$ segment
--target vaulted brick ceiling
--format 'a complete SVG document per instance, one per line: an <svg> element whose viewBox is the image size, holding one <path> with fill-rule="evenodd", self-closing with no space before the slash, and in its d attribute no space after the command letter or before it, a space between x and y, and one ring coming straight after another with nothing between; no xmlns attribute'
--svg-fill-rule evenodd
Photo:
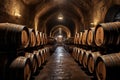
<svg viewBox="0 0 120 80"><path fill-rule="evenodd" d="M70 31L74 33L84 29L87 28L88 24L91 19L91 17L88 17L90 14L92 10L92 8L91 8L93 4L92 5L92 0L23 0L25 4L32 6L34 6L35 7L34 12L35 12L34 19L34 26L39 30L41 30L45 32L45 30L49 34L51 29L56 26L58 25L62 25L67 26L70 30ZM57 19L59 15L63 15L61 16L65 19L62 21L60 21Z"/></svg>

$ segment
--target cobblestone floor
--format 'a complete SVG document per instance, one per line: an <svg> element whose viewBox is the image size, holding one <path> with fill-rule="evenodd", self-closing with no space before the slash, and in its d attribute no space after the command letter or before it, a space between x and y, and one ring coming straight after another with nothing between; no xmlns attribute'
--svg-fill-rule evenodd
<svg viewBox="0 0 120 80"><path fill-rule="evenodd" d="M39 74L35 77L35 80L93 80L91 79L92 77L87 75L81 68L74 60L70 55L70 54L66 52L66 50L62 47L57 47L54 54L52 55L46 64L43 68L44 69L41 69Z"/></svg>

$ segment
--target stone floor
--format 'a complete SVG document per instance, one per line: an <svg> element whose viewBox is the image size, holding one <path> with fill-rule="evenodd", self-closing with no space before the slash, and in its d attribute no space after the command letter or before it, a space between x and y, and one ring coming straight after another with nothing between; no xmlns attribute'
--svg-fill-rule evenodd
<svg viewBox="0 0 120 80"><path fill-rule="evenodd" d="M34 80L92 80L92 76L88 76L85 72L81 67L81 66L78 65L74 60L69 53L67 53L65 49L62 47L57 47L54 54L51 56L46 64L43 68L44 69L41 69L39 74L36 76Z"/></svg>

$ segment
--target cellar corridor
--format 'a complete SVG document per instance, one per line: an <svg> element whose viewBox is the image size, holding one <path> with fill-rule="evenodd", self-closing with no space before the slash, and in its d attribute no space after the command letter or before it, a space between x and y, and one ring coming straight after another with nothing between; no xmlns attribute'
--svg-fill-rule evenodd
<svg viewBox="0 0 120 80"><path fill-rule="evenodd" d="M35 78L35 80L91 80L92 77L87 75L81 68L74 60L71 56L64 48L65 47L59 46L58 46L55 51L53 55L49 58L49 60L40 72Z"/></svg>
<svg viewBox="0 0 120 80"><path fill-rule="evenodd" d="M120 0L0 0L0 63L0 80L120 80Z"/></svg>

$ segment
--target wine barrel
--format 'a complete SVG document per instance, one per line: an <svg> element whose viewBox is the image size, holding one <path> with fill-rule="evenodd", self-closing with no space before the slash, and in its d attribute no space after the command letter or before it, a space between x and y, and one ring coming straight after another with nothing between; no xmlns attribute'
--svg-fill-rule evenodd
<svg viewBox="0 0 120 80"><path fill-rule="evenodd" d="M44 33L42 33L42 39L43 37L42 41L43 39L43 44L42 45L46 44L44 43L45 41L44 37Z"/></svg>
<svg viewBox="0 0 120 80"><path fill-rule="evenodd" d="M75 58L75 56L77 51L77 47L75 47L75 49L72 56L73 56L74 60Z"/></svg>
<svg viewBox="0 0 120 80"><path fill-rule="evenodd" d="M84 51L83 55L82 62L84 68L87 68L88 62L87 64L88 56L91 52L92 51Z"/></svg>
<svg viewBox="0 0 120 80"><path fill-rule="evenodd" d="M40 68L42 64L42 61L39 51L35 51L37 50L33 51L33 54L35 54L37 58L37 62L38 66L36 67Z"/></svg>
<svg viewBox="0 0 120 80"><path fill-rule="evenodd" d="M76 43L77 41L77 33L75 33L74 40L74 44L78 44Z"/></svg>
<svg viewBox="0 0 120 80"><path fill-rule="evenodd" d="M76 61L79 61L79 57L80 51L82 49L78 48L77 47L77 51L76 54L77 52L76 57Z"/></svg>
<svg viewBox="0 0 120 80"><path fill-rule="evenodd" d="M47 43L47 34L45 33L43 33L44 41L45 46Z"/></svg>
<svg viewBox="0 0 120 80"><path fill-rule="evenodd" d="M95 68L96 75L98 80L120 80L120 76L119 78L120 74L120 53L112 53L114 54L105 55L98 57L96 63L96 70Z"/></svg>
<svg viewBox="0 0 120 80"><path fill-rule="evenodd" d="M42 64L45 62L44 53L42 49L39 50L39 51L41 59Z"/></svg>
<svg viewBox="0 0 120 80"><path fill-rule="evenodd" d="M8 80L30 80L31 74L30 61L29 59L25 57L20 56L18 57L14 60L13 61L10 65L9 68L9 73Z"/></svg>
<svg viewBox="0 0 120 80"><path fill-rule="evenodd" d="M47 55L46 50L45 48L41 50L43 50L44 61L48 60L47 59Z"/></svg>
<svg viewBox="0 0 120 80"><path fill-rule="evenodd" d="M45 47L46 54L46 58L48 61L49 55L50 57L49 48L47 47Z"/></svg>
<svg viewBox="0 0 120 80"><path fill-rule="evenodd" d="M87 41L87 34L88 30L84 30L82 37L82 45L86 45Z"/></svg>
<svg viewBox="0 0 120 80"><path fill-rule="evenodd" d="M74 58L76 61L76 59L78 48L76 46L76 49L74 53Z"/></svg>
<svg viewBox="0 0 120 80"><path fill-rule="evenodd" d="M83 55L86 50L82 49L81 48L79 55L79 63L82 64Z"/></svg>
<svg viewBox="0 0 120 80"><path fill-rule="evenodd" d="M79 35L79 41L78 42L81 46L82 42L81 43L82 40L82 36L83 32L80 32Z"/></svg>
<svg viewBox="0 0 120 80"><path fill-rule="evenodd" d="M47 34L45 32L45 44L47 44L48 43Z"/></svg>
<svg viewBox="0 0 120 80"><path fill-rule="evenodd" d="M72 58L74 56L75 48L74 46L71 56L72 54Z"/></svg>
<svg viewBox="0 0 120 80"><path fill-rule="evenodd" d="M31 70L32 74L35 74L37 71L37 65L38 67L36 55L31 53L26 52L25 55L25 57L30 59Z"/></svg>
<svg viewBox="0 0 120 80"><path fill-rule="evenodd" d="M92 46L94 47L95 45L94 38L95 26L94 28L90 28L88 31L87 36L88 34L87 39L87 45Z"/></svg>
<svg viewBox="0 0 120 80"><path fill-rule="evenodd" d="M34 47L36 44L36 37L35 30L31 28L27 28L29 29L30 40L29 43L29 47Z"/></svg>
<svg viewBox="0 0 120 80"><path fill-rule="evenodd" d="M95 72L95 66L97 58L97 57L101 56L101 53L99 52L91 52L88 56L88 60L87 61L88 65L87 65L89 73L92 74Z"/></svg>
<svg viewBox="0 0 120 80"><path fill-rule="evenodd" d="M95 29L95 44L98 46L102 47L109 46L109 47L112 46L116 46L120 44L120 36L119 38L120 34L120 22L112 22L110 23L104 23L98 24L96 28Z"/></svg>
<svg viewBox="0 0 120 80"><path fill-rule="evenodd" d="M43 34L44 33L40 32L40 45L43 45Z"/></svg>
<svg viewBox="0 0 120 80"><path fill-rule="evenodd" d="M3 49L19 49L23 48L21 49L28 47L29 43L29 35L28 28L27 27L23 25L19 25L10 23L0 23L0 43L1 47L0 48Z"/></svg>
<svg viewBox="0 0 120 80"><path fill-rule="evenodd" d="M76 40L76 44L79 44L79 33L77 33Z"/></svg>
<svg viewBox="0 0 120 80"><path fill-rule="evenodd" d="M40 35L39 31L36 31L36 46L39 46L40 44Z"/></svg>

